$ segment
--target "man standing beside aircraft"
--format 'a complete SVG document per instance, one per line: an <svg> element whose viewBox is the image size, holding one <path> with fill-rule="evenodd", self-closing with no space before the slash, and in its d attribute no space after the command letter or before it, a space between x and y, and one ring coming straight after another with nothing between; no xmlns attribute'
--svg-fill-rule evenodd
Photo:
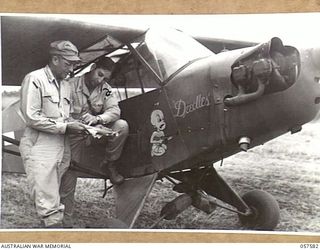
<svg viewBox="0 0 320 250"><path fill-rule="evenodd" d="M31 190L31 196L35 203L36 210L41 220L45 227L58 228L63 226L64 206L60 201L60 194L59 190L62 176L66 171L69 166L71 158L69 140L65 134L82 133L86 130L81 122L68 122L70 110L71 93L69 84L64 80L73 70L74 64L80 60L77 48L69 41L55 41L50 44L50 57L48 65L43 68L34 71L26 75L22 83L21 90L21 110L26 122L26 128L20 143L20 150L24 166L26 171L28 183Z"/></svg>
<svg viewBox="0 0 320 250"><path fill-rule="evenodd" d="M120 184L124 181L124 177L117 172L114 162L120 157L126 139L129 131L128 125L125 120L120 119L120 110L117 99L113 96L111 88L107 82L110 78L115 65L111 58L103 57L93 64L89 73L70 79L69 82L71 83L73 108L71 115L73 119L82 121L84 123L91 126L112 129L109 131L114 131L116 135L106 137L104 136L99 139L93 138L92 136L74 135L70 135L70 140L72 156L72 162L81 163L81 157L86 157L87 148L95 144L105 145L105 158L101 165L101 170L107 173L110 179L113 184ZM69 169L63 177L63 202L66 208L65 213L65 217L70 219L67 223L72 227L72 216L74 204L74 196L77 178L76 173Z"/></svg>

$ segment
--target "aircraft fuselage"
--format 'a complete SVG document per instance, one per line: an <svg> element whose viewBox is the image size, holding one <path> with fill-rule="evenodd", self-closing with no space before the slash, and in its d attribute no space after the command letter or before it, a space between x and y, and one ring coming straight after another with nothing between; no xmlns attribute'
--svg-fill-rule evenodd
<svg viewBox="0 0 320 250"><path fill-rule="evenodd" d="M128 120L132 134L121 161L122 170L130 176L143 175L164 170L176 170L197 167L202 164L213 163L240 151L239 144L239 138L249 138L250 142L248 146L250 148L260 145L289 131L293 133L299 131L302 125L312 120L319 111L320 86L318 82L319 70L312 60L311 50L299 50L300 60L299 71L293 84L286 89L263 94L255 100L238 105L228 106L224 101L227 97L236 96L238 91L231 79L232 67L238 58L252 49L247 48L223 53L196 61L182 70L163 87L142 95L125 100L121 104L124 119ZM151 121L156 113L159 123ZM129 171L127 165L131 166Z"/></svg>

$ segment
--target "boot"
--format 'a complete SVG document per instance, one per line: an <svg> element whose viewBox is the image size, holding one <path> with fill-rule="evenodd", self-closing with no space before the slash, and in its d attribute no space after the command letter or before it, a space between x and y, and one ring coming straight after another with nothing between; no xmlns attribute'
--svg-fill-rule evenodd
<svg viewBox="0 0 320 250"><path fill-rule="evenodd" d="M111 183L118 185L122 184L124 181L124 177L117 172L116 167L113 162L108 162L107 164L104 160L104 164L102 165L104 168L110 179Z"/></svg>

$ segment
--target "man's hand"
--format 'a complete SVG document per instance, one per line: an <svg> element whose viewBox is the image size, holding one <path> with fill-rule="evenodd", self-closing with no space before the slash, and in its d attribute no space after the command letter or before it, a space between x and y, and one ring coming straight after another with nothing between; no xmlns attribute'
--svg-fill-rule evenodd
<svg viewBox="0 0 320 250"><path fill-rule="evenodd" d="M86 129L84 125L82 123L78 122L69 122L71 123L67 123L66 133L73 134L84 134L86 133Z"/></svg>
<svg viewBox="0 0 320 250"><path fill-rule="evenodd" d="M88 113L84 114L81 118L84 122L86 124L91 125L95 125L99 122L98 121L97 117Z"/></svg>

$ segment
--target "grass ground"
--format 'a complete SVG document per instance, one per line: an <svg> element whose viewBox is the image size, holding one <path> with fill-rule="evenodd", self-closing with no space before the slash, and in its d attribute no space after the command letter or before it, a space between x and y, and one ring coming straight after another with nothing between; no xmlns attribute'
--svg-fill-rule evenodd
<svg viewBox="0 0 320 250"><path fill-rule="evenodd" d="M319 197L320 189L320 123L312 123L304 126L301 132L293 135L287 134L271 141L262 146L257 147L245 153L241 153L225 159L222 167L218 162L215 166L217 170L240 195L250 190L257 189L265 190L274 196L279 203L280 209L280 222L275 230L283 232L320 232L320 201ZM29 198L25 175L3 174L2 181L1 228L39 228L39 222L32 203ZM102 198L104 184L103 180L79 179L76 192L75 228L85 228L86 226L105 227L108 223L107 218L114 217L114 200L112 191L108 192L106 198ZM203 229L226 230L239 230L243 229L234 213L218 208L209 216L191 206L172 221L161 221L156 228L175 229ZM155 185L136 223L134 228L149 228L158 217L161 209L168 202L178 195L171 190L171 183L158 181Z"/></svg>

